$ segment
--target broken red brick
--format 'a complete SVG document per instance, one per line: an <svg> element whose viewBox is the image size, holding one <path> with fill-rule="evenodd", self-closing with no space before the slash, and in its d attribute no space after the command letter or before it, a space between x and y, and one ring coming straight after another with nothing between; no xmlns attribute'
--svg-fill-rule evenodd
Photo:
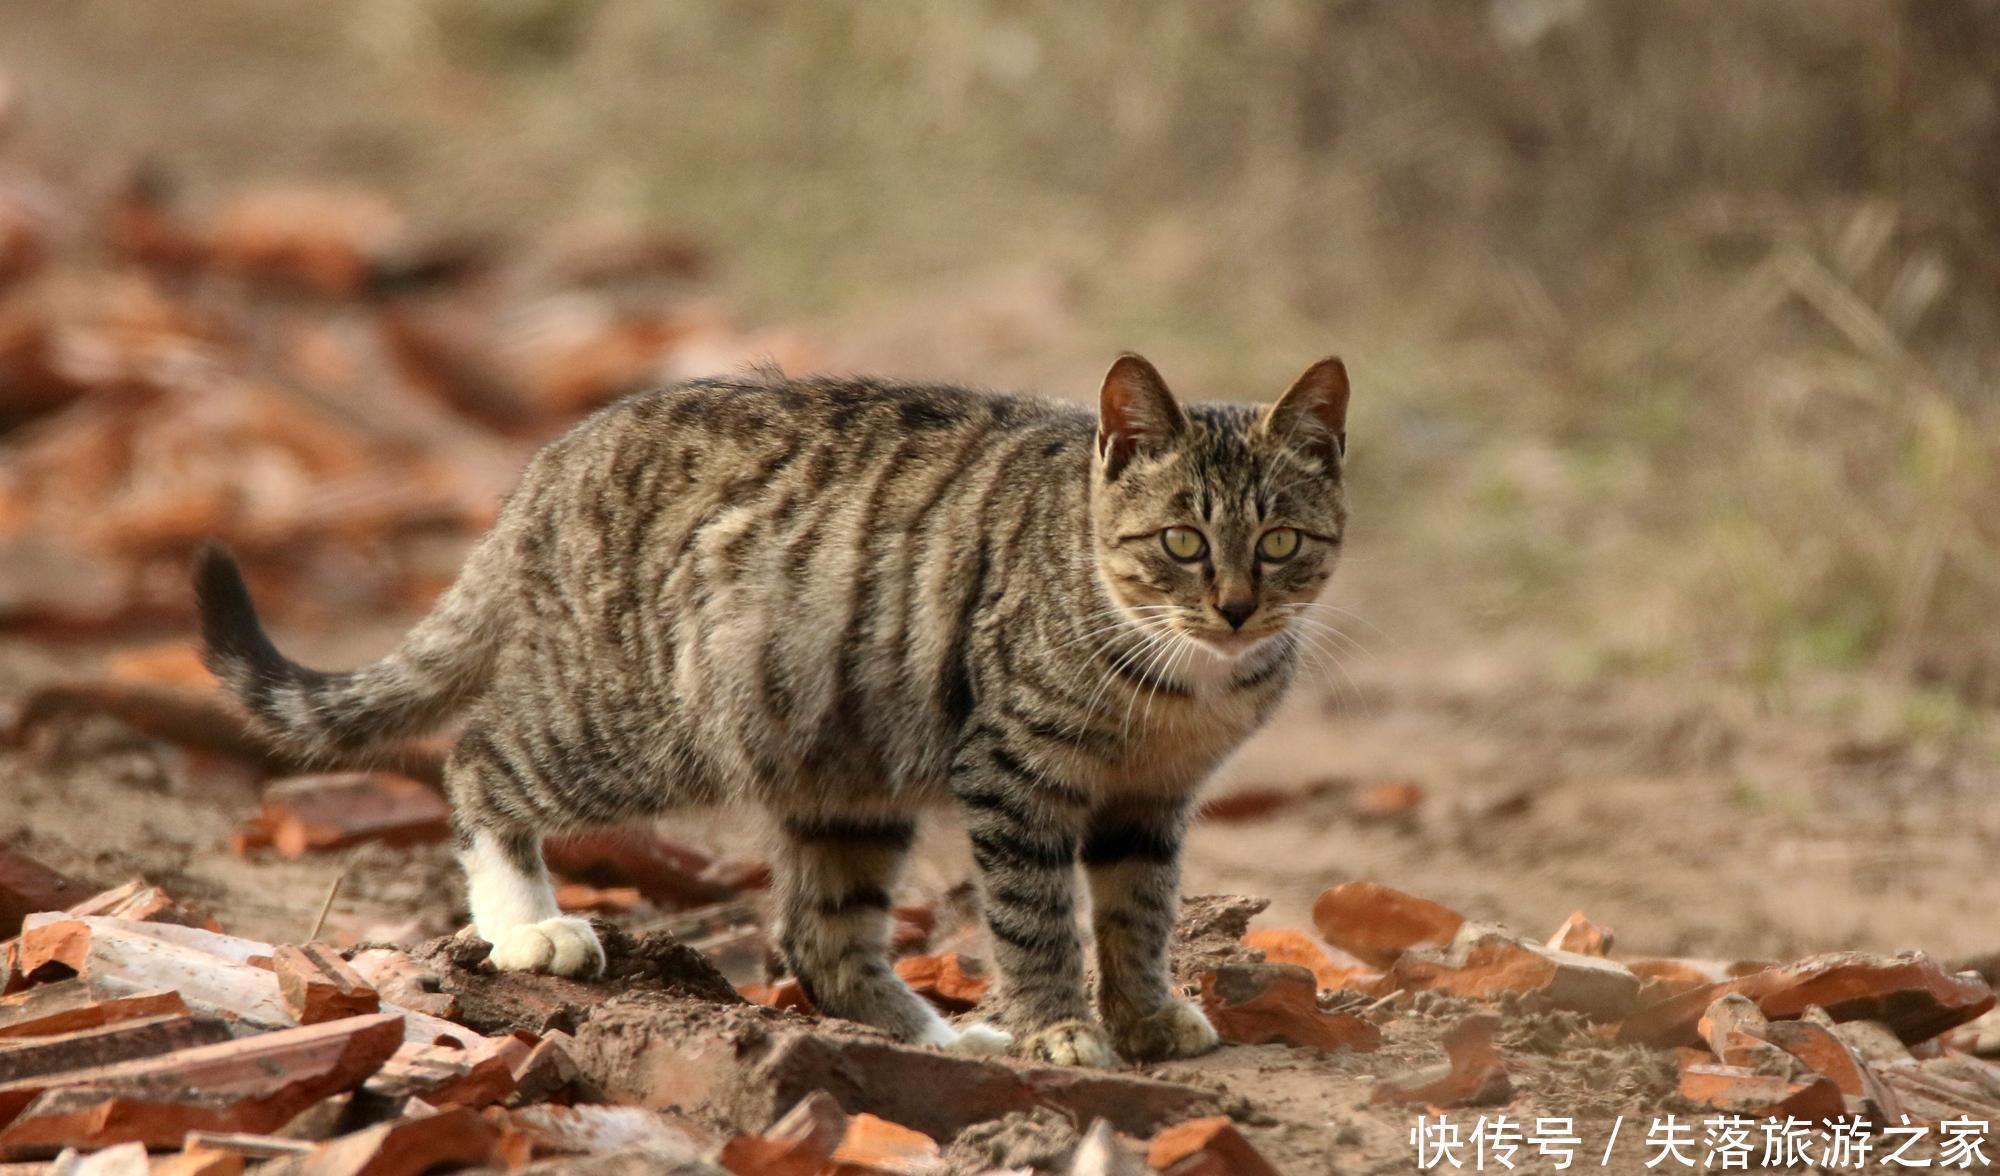
<svg viewBox="0 0 2000 1176"><path fill-rule="evenodd" d="M1326 941L1375 967L1386 968L1410 948L1447 945L1464 923L1463 917L1443 906L1372 882L1351 882L1327 890L1315 901L1312 919Z"/></svg>
<svg viewBox="0 0 2000 1176"><path fill-rule="evenodd" d="M1608 928L1590 921L1582 910L1571 914L1546 943L1549 948L1595 957L1608 956L1614 940L1614 933Z"/></svg>
<svg viewBox="0 0 2000 1176"><path fill-rule="evenodd" d="M738 1136L724 1143L716 1161L735 1176L817 1176L831 1161L847 1132L847 1116L833 1096L823 1091L815 1091L798 1101L781 1119L760 1135Z"/></svg>
<svg viewBox="0 0 2000 1176"><path fill-rule="evenodd" d="M1167 1176L1278 1176L1277 1169L1262 1157L1226 1116L1213 1116L1186 1121L1160 1131L1150 1142L1147 1154L1147 1165Z"/></svg>
<svg viewBox="0 0 2000 1176"><path fill-rule="evenodd" d="M709 1134L684 1119L666 1112L627 1106L586 1105L574 1107L532 1106L508 1112L490 1110L485 1115L501 1132L495 1159L511 1168L545 1156L586 1155L638 1149L660 1170L714 1170L700 1162L713 1145Z"/></svg>
<svg viewBox="0 0 2000 1176"><path fill-rule="evenodd" d="M1729 1114L1783 1118L1796 1117L1812 1123L1842 1117L1848 1108L1833 1081L1814 1073L1795 1077L1766 1073L1746 1067L1718 1064L1694 1064L1683 1069L1678 1090L1681 1097L1701 1107Z"/></svg>
<svg viewBox="0 0 2000 1176"><path fill-rule="evenodd" d="M472 1109L454 1108L435 1113L390 1121L320 1144L310 1154L276 1161L257 1170L270 1176L417 1176L438 1169L484 1164L493 1152L500 1132Z"/></svg>
<svg viewBox="0 0 2000 1176"><path fill-rule="evenodd" d="M143 922L161 922L193 927L219 933L223 928L213 917L177 902L162 889L139 880L133 881L85 899L65 909L67 914L78 916L103 916Z"/></svg>
<svg viewBox="0 0 2000 1176"><path fill-rule="evenodd" d="M964 1012L976 1006L986 993L991 981L981 961L956 953L908 956L894 964L895 972L919 994L945 1013Z"/></svg>
<svg viewBox="0 0 2000 1176"><path fill-rule="evenodd" d="M0 849L0 939L17 935L25 917L32 913L63 910L89 895L93 889L15 851Z"/></svg>
<svg viewBox="0 0 2000 1176"><path fill-rule="evenodd" d="M817 1011L796 978L786 977L773 983L765 984L756 983L740 986L737 990L745 999L754 1003L780 1009L786 1009L809 1014Z"/></svg>
<svg viewBox="0 0 2000 1176"><path fill-rule="evenodd" d="M202 1146L193 1146L185 1149L178 1154L161 1159L150 1168L149 1176L240 1176L246 1165L240 1153Z"/></svg>
<svg viewBox="0 0 2000 1176"><path fill-rule="evenodd" d="M64 1146L100 1147L134 1140L156 1148L173 1148L189 1130L270 1132L323 1097L356 1087L394 1053L404 1036L400 1016L380 1014L274 1032L137 1061L0 1084L0 1153L23 1156L50 1154Z"/></svg>
<svg viewBox="0 0 2000 1176"><path fill-rule="evenodd" d="M1258 819L1297 803L1302 799L1301 793L1295 790L1266 787L1255 787L1238 790L1206 800L1200 807L1198 819L1207 822L1232 823Z"/></svg>
<svg viewBox="0 0 2000 1176"><path fill-rule="evenodd" d="M38 915L30 919L20 942L22 974L37 982L76 975L129 991L177 990L189 1009L262 1029L291 1027L296 1021L282 1003L275 975L246 963L252 956L269 952L267 945L174 924L149 923L95 916L74 917Z"/></svg>
<svg viewBox="0 0 2000 1176"><path fill-rule="evenodd" d="M1362 819L1379 820L1408 816L1420 807L1425 797L1425 790L1417 781L1406 779L1393 779L1379 782L1368 787L1355 798L1352 806L1354 814Z"/></svg>
<svg viewBox="0 0 2000 1176"><path fill-rule="evenodd" d="M182 1014L146 1017L48 1035L0 1040L0 1084L69 1071L107 1066L228 1040L228 1028L219 1020Z"/></svg>
<svg viewBox="0 0 2000 1176"><path fill-rule="evenodd" d="M374 988L330 947L319 943L308 943L303 945L282 945L273 950L272 961L284 1003L300 1024L311 1024L375 1012L379 1007L379 998Z"/></svg>
<svg viewBox="0 0 2000 1176"><path fill-rule="evenodd" d="M1448 1062L1378 1083L1373 1094L1373 1102L1411 1104L1446 1108L1504 1103L1514 1095L1506 1066L1494 1043L1499 1025L1498 1018L1490 1014L1475 1014L1460 1021L1442 1039Z"/></svg>
<svg viewBox="0 0 2000 1176"><path fill-rule="evenodd" d="M677 910L721 901L735 895L735 889L702 876L713 863L708 854L667 838L624 829L606 832L547 838L543 851L550 869L567 877L599 885L626 885L635 887L651 902Z"/></svg>
<svg viewBox="0 0 2000 1176"><path fill-rule="evenodd" d="M1926 1041L1995 1007L1995 995L1985 981L1973 975L1948 975L1929 955L1912 951L1892 958L1858 953L1837 953L1808 958L1781 970L1785 982L1758 1000L1765 1015L1775 1020L1796 1018L1811 1006L1822 1007L1835 1021L1870 1020L1889 1024L1907 1045Z"/></svg>
<svg viewBox="0 0 2000 1176"><path fill-rule="evenodd" d="M1202 1009L1223 1040L1246 1044L1277 1043L1331 1051L1346 1047L1364 1053L1380 1047L1381 1033L1375 1026L1353 1014L1324 1012L1317 1004L1317 986L1311 973L1297 964L1227 964L1204 974L1201 980Z"/></svg>
<svg viewBox="0 0 2000 1176"><path fill-rule="evenodd" d="M1800 1061L1805 1068L1832 1081L1844 1096L1870 1104L1884 1122L1894 1122L1902 1112L1899 1100L1860 1056L1828 1026L1811 1020L1769 1022L1762 1031L1763 1038Z"/></svg>
<svg viewBox="0 0 2000 1176"><path fill-rule="evenodd" d="M1378 994L1384 974L1345 952L1325 947L1302 931L1290 929L1255 929L1246 933L1241 941L1245 946L1262 953L1267 962L1299 965L1312 971L1317 985L1323 989L1349 989Z"/></svg>
<svg viewBox="0 0 2000 1176"><path fill-rule="evenodd" d="M1783 1072L1782 1060L1772 1056L1783 1052L1766 1040L1764 1035L1768 1022L1754 1001L1738 993L1727 993L1715 1000L1704 1012L1697 1026L1698 1032L1716 1058L1726 1065Z"/></svg>
<svg viewBox="0 0 2000 1176"><path fill-rule="evenodd" d="M372 948L355 954L348 964L378 993L381 1000L437 1018L450 1019L460 1015L457 997L441 991L441 978L436 970L402 951L385 948Z"/></svg>
<svg viewBox="0 0 2000 1176"><path fill-rule="evenodd" d="M79 977L37 987L0 999L0 1039L61 1034L127 1020L188 1012L180 994L169 989L146 992L119 992L103 984Z"/></svg>
<svg viewBox="0 0 2000 1176"><path fill-rule="evenodd" d="M1781 982L1780 974L1774 969L1731 980L1710 983L1696 988L1685 989L1663 999L1640 1006L1620 1024L1616 1040L1622 1043L1651 1045L1662 1048L1703 1045L1699 1030L1700 1019L1716 1000L1729 993L1740 993L1754 1001Z"/></svg>
<svg viewBox="0 0 2000 1176"><path fill-rule="evenodd" d="M1402 953L1390 970L1390 984L1414 991L1433 991L1480 1000L1493 1000L1512 993L1543 1009L1568 1009L1602 1021L1615 1021L1632 1011L1640 984L1637 978L1613 961L1548 948L1488 925L1464 924L1447 949L1421 948Z"/></svg>
<svg viewBox="0 0 2000 1176"><path fill-rule="evenodd" d="M572 1040L568 1034L552 1032L534 1045L523 1059L514 1065L512 1073L515 1091L506 1101L511 1105L546 1102L564 1097L568 1089L576 1083L579 1073L574 1062L567 1051L565 1043Z"/></svg>
<svg viewBox="0 0 2000 1176"><path fill-rule="evenodd" d="M616 887L600 888L581 883L563 882L555 886L557 908L566 913L622 914L630 912L640 904L642 897L637 887Z"/></svg>
<svg viewBox="0 0 2000 1176"><path fill-rule="evenodd" d="M450 833L450 807L435 790L416 780L386 772L302 776L274 782L266 790L259 819L269 831L273 848L287 859L368 842L400 846L433 843L445 839Z"/></svg>
<svg viewBox="0 0 2000 1176"><path fill-rule="evenodd" d="M112 681L146 683L196 689L218 689L219 682L203 662L196 646L191 641L177 640L142 647L117 651L106 657L105 674Z"/></svg>
<svg viewBox="0 0 2000 1176"><path fill-rule="evenodd" d="M417 1098L434 1107L459 1106L477 1109L505 1100L514 1090L513 1069L510 1058L495 1050L472 1051L461 1048L405 1042L363 1086L370 1094L393 1100Z"/></svg>
<svg viewBox="0 0 2000 1176"><path fill-rule="evenodd" d="M922 1133L867 1113L857 1113L848 1118L845 1132L831 1158L832 1169L841 1176L920 1176L935 1169L941 1160L941 1149L936 1141Z"/></svg>
<svg viewBox="0 0 2000 1176"><path fill-rule="evenodd" d="M1683 993L1727 982L1732 976L1725 963L1715 960L1665 958L1648 958L1621 961L1625 967L1641 978L1640 1007L1647 1007Z"/></svg>

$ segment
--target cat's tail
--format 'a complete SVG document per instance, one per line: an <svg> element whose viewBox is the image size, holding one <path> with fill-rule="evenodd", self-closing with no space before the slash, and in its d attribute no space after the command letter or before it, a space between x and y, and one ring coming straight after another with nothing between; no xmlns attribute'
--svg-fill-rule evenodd
<svg viewBox="0 0 2000 1176"><path fill-rule="evenodd" d="M235 559L222 547L210 545L199 554L195 578L205 665L240 699L258 729L287 749L308 757L356 758L371 749L431 730L441 724L485 684L505 628L504 544L491 535L475 551L455 583L393 653L374 663L349 672L329 673L306 668L282 655L264 632Z"/></svg>

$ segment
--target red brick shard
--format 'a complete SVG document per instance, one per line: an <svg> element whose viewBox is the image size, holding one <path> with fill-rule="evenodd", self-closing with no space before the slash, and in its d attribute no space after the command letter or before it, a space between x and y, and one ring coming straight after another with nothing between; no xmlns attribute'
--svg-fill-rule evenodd
<svg viewBox="0 0 2000 1176"><path fill-rule="evenodd" d="M102 917L34 916L21 940L21 968L31 980L44 981L79 975L108 995L172 990L178 993L190 1011L219 1017L256 1029L288 1028L297 1023L280 998L276 976L247 962L271 951L268 945L173 924L145 923Z"/></svg>
<svg viewBox="0 0 2000 1176"><path fill-rule="evenodd" d="M433 1114L390 1121L322 1144L308 1155L281 1161L259 1171L293 1172L303 1176L418 1176L436 1170L484 1164L492 1155L500 1132L476 1112L462 1107Z"/></svg>
<svg viewBox="0 0 2000 1176"><path fill-rule="evenodd" d="M1834 1082L1817 1074L1790 1077L1727 1064L1693 1064L1683 1070L1679 1087L1681 1097L1703 1108L1729 1114L1776 1118L1797 1117L1812 1123L1845 1115L1847 1106Z"/></svg>
<svg viewBox="0 0 2000 1176"><path fill-rule="evenodd" d="M631 830L618 830L546 839L543 850L550 869L566 877L600 886L632 886L647 899L668 909L682 909L727 900L737 893L732 887L704 876L714 861L708 854L670 839Z"/></svg>
<svg viewBox="0 0 2000 1176"><path fill-rule="evenodd" d="M1262 1157L1226 1116L1212 1116L1179 1123L1158 1132L1148 1146L1147 1163L1153 1169L1168 1176L1278 1176L1277 1169Z"/></svg>
<svg viewBox="0 0 2000 1176"><path fill-rule="evenodd" d="M47 1036L12 1038L0 1043L0 1084L69 1071L96 1068L229 1040L230 1035L224 1023L216 1019L170 1014L129 1020Z"/></svg>
<svg viewBox="0 0 2000 1176"><path fill-rule="evenodd" d="M323 1098L357 1087L392 1055L403 1038L400 1016L380 1014L269 1033L152 1058L0 1085L0 1155L31 1156L51 1154L67 1146L94 1148L135 1141L160 1150L176 1147L191 1130L269 1133Z"/></svg>
<svg viewBox="0 0 2000 1176"><path fill-rule="evenodd" d="M302 945L282 945L273 950L272 959L283 1002L300 1024L314 1024L378 1011L379 999L375 989L329 946L318 942Z"/></svg>
<svg viewBox="0 0 2000 1176"><path fill-rule="evenodd" d="M1611 929L1593 922L1580 910L1572 913L1550 938L1546 945L1552 949L1584 955L1601 957L1608 956L1614 942L1614 934Z"/></svg>
<svg viewBox="0 0 2000 1176"><path fill-rule="evenodd" d="M844 1176L917 1176L936 1171L941 1161L940 1145L923 1133L867 1113L858 1113L849 1117L844 1135L830 1159L834 1169Z"/></svg>
<svg viewBox="0 0 2000 1176"><path fill-rule="evenodd" d="M1202 1008L1223 1040L1245 1044L1277 1043L1331 1051L1345 1047L1360 1052L1371 1052L1382 1043L1379 1029L1354 1014L1326 1012L1317 1005L1317 985L1311 972L1295 964L1228 964L1206 973L1201 978Z"/></svg>
<svg viewBox="0 0 2000 1176"><path fill-rule="evenodd" d="M1459 1022L1443 1039L1448 1062L1378 1083L1372 1101L1444 1108L1490 1105L1507 1102L1514 1094L1505 1063L1493 1042L1500 1022L1492 1014L1475 1014Z"/></svg>
<svg viewBox="0 0 2000 1176"><path fill-rule="evenodd" d="M1465 919L1447 907L1371 882L1354 882L1340 885L1321 894L1313 906L1313 920L1320 933L1330 943L1374 967L1385 968L1411 948L1444 946L1452 941Z"/></svg>
<svg viewBox="0 0 2000 1176"><path fill-rule="evenodd" d="M945 1013L957 1013L970 1010L982 999L991 983L983 964L971 957L956 953L908 956L896 962L894 971L919 994Z"/></svg>
<svg viewBox="0 0 2000 1176"><path fill-rule="evenodd" d="M124 1020L187 1012L187 1006L178 993L171 990L124 993L83 978L72 978L0 998L0 1045L7 1039L51 1035L98 1027Z"/></svg>
<svg viewBox="0 0 2000 1176"><path fill-rule="evenodd" d="M1632 1012L1640 985L1637 977L1613 961L1548 948L1490 925L1464 924L1447 949L1417 949L1404 953L1389 971L1391 985L1414 991L1434 991L1479 1000L1494 1000L1511 993L1536 1008L1573 1010L1600 1021L1615 1021Z"/></svg>
<svg viewBox="0 0 2000 1176"><path fill-rule="evenodd" d="M163 922L198 928L213 932L222 932L222 927L213 917L177 902L161 888L136 880L87 898L67 908L67 913L76 916L103 916L146 922Z"/></svg>
<svg viewBox="0 0 2000 1176"><path fill-rule="evenodd" d="M1324 946L1302 931L1291 929L1255 929L1246 933L1241 940L1244 946L1260 952L1268 963L1294 964L1305 967L1313 973L1316 984L1323 989L1351 989L1381 995L1384 974L1345 952Z"/></svg>
<svg viewBox="0 0 2000 1176"><path fill-rule="evenodd" d="M1991 986L1974 974L1951 975L1924 953L1912 952L1892 957L1840 953L1811 957L1781 970L1786 982L1758 1001L1766 1016L1774 1020L1798 1018L1808 1007L1821 1006L1835 1021L1868 1020L1888 1024L1907 1045L1923 1042L1982 1015L1996 1005Z"/></svg>
<svg viewBox="0 0 2000 1176"><path fill-rule="evenodd" d="M717 1163L737 1176L817 1176L829 1163L847 1133L847 1116L833 1096L823 1091L816 1091L802 1099L763 1134L734 1137L723 1145Z"/></svg>
<svg viewBox="0 0 2000 1176"><path fill-rule="evenodd" d="M515 1089L511 1059L495 1049L476 1051L461 1048L404 1042L365 1085L367 1092L390 1100L417 1098L434 1107L460 1106L478 1109L505 1100Z"/></svg>
<svg viewBox="0 0 2000 1176"><path fill-rule="evenodd" d="M265 791L261 817L275 851L288 858L370 842L401 846L433 843L444 840L450 833L450 812L445 800L432 788L416 780L392 773L375 772L304 776L274 782Z"/></svg>

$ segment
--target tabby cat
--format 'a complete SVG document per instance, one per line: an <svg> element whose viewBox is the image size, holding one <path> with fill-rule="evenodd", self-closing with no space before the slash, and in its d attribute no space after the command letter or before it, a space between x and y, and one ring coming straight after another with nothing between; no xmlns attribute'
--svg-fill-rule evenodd
<svg viewBox="0 0 2000 1176"><path fill-rule="evenodd" d="M1195 1054L1217 1041L1205 1018L1172 992L1164 953L1177 908L1178 856L1196 788L1273 710L1297 670L1303 613L1332 575L1342 538L1347 373L1338 358L1314 364L1273 407L1177 403L1153 365L1126 354L1104 378L1097 415L1056 403L942 387L768 374L696 381L616 402L540 451L454 585L393 655L350 673L319 673L286 660L264 635L233 559L211 548L196 573L207 660L268 734L312 755L348 758L464 714L464 730L445 766L476 928L497 967L587 977L604 965L591 925L559 913L538 844L550 832L655 816L683 806L750 798L775 818L782 953L817 1007L912 1042L1090 1065ZM964 811L999 974L997 1023L953 1028L888 966L891 895L925 803L949 797ZM1076 921L1075 864L1087 871L1098 975L1093 1019Z"/></svg>

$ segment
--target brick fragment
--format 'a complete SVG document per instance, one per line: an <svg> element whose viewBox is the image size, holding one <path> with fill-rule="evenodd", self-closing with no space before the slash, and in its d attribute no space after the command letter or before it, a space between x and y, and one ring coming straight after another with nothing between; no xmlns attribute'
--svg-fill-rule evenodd
<svg viewBox="0 0 2000 1176"><path fill-rule="evenodd" d="M119 1021L186 1013L188 1007L177 992L166 989L147 992L121 992L101 982L79 977L39 986L0 999L0 1042L13 1038L52 1035L93 1028Z"/></svg>
<svg viewBox="0 0 2000 1176"><path fill-rule="evenodd" d="M1222 1040L1246 1044L1277 1043L1333 1051L1344 1047L1360 1052L1374 1051L1381 1045L1381 1032L1372 1024L1350 1013L1331 1013L1318 1008L1317 986L1311 973L1296 964L1227 964L1204 974L1201 981L1201 1005Z"/></svg>
<svg viewBox="0 0 2000 1176"><path fill-rule="evenodd" d="M848 1118L845 1132L831 1158L834 1168L843 1176L917 1176L934 1170L940 1163L941 1149L937 1142L922 1133L867 1113L857 1113Z"/></svg>
<svg viewBox="0 0 2000 1176"><path fill-rule="evenodd" d="M1813 1123L1845 1115L1847 1106L1834 1082L1814 1073L1795 1077L1765 1073L1752 1068L1722 1064L1694 1064L1683 1069L1678 1090L1681 1097L1701 1107L1727 1114L1780 1118L1797 1117Z"/></svg>
<svg viewBox="0 0 2000 1176"><path fill-rule="evenodd" d="M224 1150L198 1146L185 1149L180 1153L162 1159L151 1168L150 1176L241 1176L245 1168L244 1160L240 1154Z"/></svg>
<svg viewBox="0 0 2000 1176"><path fill-rule="evenodd" d="M1298 965L1308 968L1313 974L1317 985L1323 989L1348 989L1382 995L1384 974L1343 951L1326 947L1302 931L1291 929L1254 929L1242 936L1243 945L1261 953L1267 962Z"/></svg>
<svg viewBox="0 0 2000 1176"><path fill-rule="evenodd" d="M722 901L735 895L735 888L703 876L714 860L703 852L667 838L629 829L549 838L544 843L544 853L550 869L566 877L599 885L635 886L646 899L670 909L682 909Z"/></svg>
<svg viewBox="0 0 2000 1176"><path fill-rule="evenodd" d="M376 991L382 1000L438 1018L449 1019L460 1015L458 998L440 991L442 981L436 969L399 950L376 948L358 952L348 963Z"/></svg>
<svg viewBox="0 0 2000 1176"><path fill-rule="evenodd" d="M1384 820L1406 817L1420 808L1425 798L1425 790L1417 781L1405 778L1380 781L1365 788L1354 800L1352 808L1355 815L1364 820Z"/></svg>
<svg viewBox="0 0 2000 1176"><path fill-rule="evenodd" d="M817 1011L801 985L796 978L787 977L772 983L757 983L742 985L737 990L744 999L759 1005L811 1014Z"/></svg>
<svg viewBox="0 0 2000 1176"><path fill-rule="evenodd" d="M1295 790L1270 787L1250 787L1207 799L1200 807L1198 821L1219 823L1235 823L1257 820L1296 804L1302 799L1302 794Z"/></svg>
<svg viewBox="0 0 2000 1176"><path fill-rule="evenodd" d="M1312 915L1316 926L1326 941L1375 967L1387 968L1408 949L1448 945L1465 921L1461 915L1441 905L1371 882L1350 882L1328 889L1315 902Z"/></svg>
<svg viewBox="0 0 2000 1176"><path fill-rule="evenodd" d="M831 1094L817 1090L799 1100L783 1117L761 1134L738 1136L724 1143L716 1161L735 1176L816 1176L829 1164L847 1132L847 1115Z"/></svg>
<svg viewBox="0 0 2000 1176"><path fill-rule="evenodd" d="M277 781L266 787L260 818L277 853L288 858L370 842L397 845L429 844L444 840L450 833L450 810L438 791L416 780L386 771L303 776Z"/></svg>
<svg viewBox="0 0 2000 1176"><path fill-rule="evenodd" d="M579 1078L579 1072L565 1045L573 1040L567 1033L552 1032L533 1045L525 1057L514 1065L512 1074L515 1090L506 1100L510 1106L547 1102L564 1096Z"/></svg>
<svg viewBox="0 0 2000 1176"><path fill-rule="evenodd" d="M1608 956L1614 941L1614 934L1611 929L1591 921L1582 910L1577 910L1571 914L1546 943L1549 948L1583 955L1601 957Z"/></svg>
<svg viewBox="0 0 2000 1176"><path fill-rule="evenodd" d="M270 1132L323 1097L357 1086L391 1056L403 1037L399 1016L380 1014L263 1034L138 1061L0 1084L0 1155L32 1157L73 1145L97 1147L132 1141L163 1149L176 1146L189 1130Z"/></svg>
<svg viewBox="0 0 2000 1176"><path fill-rule="evenodd" d="M1551 949L1490 925L1464 924L1447 949L1417 948L1401 954L1389 971L1391 985L1409 990L1441 992L1479 1000L1493 1000L1510 993L1541 1009L1569 1009L1601 1021L1615 1021L1629 1014L1635 1006L1640 981L1614 961Z"/></svg>
<svg viewBox="0 0 2000 1176"><path fill-rule="evenodd" d="M1845 1097L1870 1104L1882 1122L1895 1122L1902 1111L1898 1099L1861 1057L1828 1026L1813 1020L1769 1022L1761 1032L1764 1039L1797 1059L1806 1069L1830 1079Z"/></svg>
<svg viewBox="0 0 2000 1176"><path fill-rule="evenodd" d="M8 938L17 934L26 915L38 912L63 910L89 895L94 889L16 851L0 849L0 938Z"/></svg>
<svg viewBox="0 0 2000 1176"><path fill-rule="evenodd" d="M496 1049L473 1050L405 1041L362 1087L368 1093L390 1101L417 1098L434 1107L459 1106L477 1109L505 1100L514 1090L512 1059Z"/></svg>
<svg viewBox="0 0 2000 1176"><path fill-rule="evenodd" d="M278 1160L258 1169L259 1176L420 1176L433 1170L484 1164L492 1154L500 1132L476 1112L460 1107L436 1113L393 1120L320 1144L309 1154Z"/></svg>
<svg viewBox="0 0 2000 1176"><path fill-rule="evenodd" d="M375 989L330 947L319 942L301 945L280 945L271 955L283 1002L300 1024L312 1024L375 1012L379 1007L379 999Z"/></svg>
<svg viewBox="0 0 2000 1176"><path fill-rule="evenodd" d="M637 887L595 887L584 883L562 882L555 887L558 908L565 913L580 914L622 914L635 910L643 899Z"/></svg>
<svg viewBox="0 0 2000 1176"><path fill-rule="evenodd" d="M198 928L213 932L222 932L222 927L212 916L176 901L162 889L134 879L123 885L87 898L67 908L66 913L75 916L104 916L143 922L162 922Z"/></svg>
<svg viewBox="0 0 2000 1176"><path fill-rule="evenodd" d="M1837 1021L1872 1020L1888 1024L1907 1045L1926 1041L1956 1026L1971 1021L1995 1006L1995 994L1985 981L1975 976L1947 974L1931 957L1920 951L1889 957L1844 952L1812 957L1782 969L1786 982L1759 1000L1760 1008L1772 1019L1798 1018L1808 1007L1819 1006Z"/></svg>
<svg viewBox="0 0 2000 1176"><path fill-rule="evenodd" d="M981 961L958 953L908 956L895 962L894 970L914 990L943 1012L950 1014L969 1010L978 1004L990 986L991 979Z"/></svg>
<svg viewBox="0 0 2000 1176"><path fill-rule="evenodd" d="M1697 1030L1713 1054L1724 1064L1755 1069L1768 1073L1784 1074L1795 1068L1787 1063L1789 1056L1764 1038L1769 1024L1755 1002L1738 993L1727 993L1710 1004L1698 1023Z"/></svg>
<svg viewBox="0 0 2000 1176"><path fill-rule="evenodd" d="M267 945L173 924L147 923L97 916L37 916L31 918L21 940L21 968L31 980L44 981L79 975L107 993L177 991L189 1011L220 1017L254 1029L284 1029L296 1024L281 1000L275 975L247 963L253 956L270 952Z"/></svg>
<svg viewBox="0 0 2000 1176"><path fill-rule="evenodd" d="M1447 1108L1498 1104L1512 1098L1513 1090L1507 1068L1494 1043L1499 1025L1498 1018L1490 1014L1475 1014L1460 1021L1442 1039L1448 1060L1444 1065L1427 1067L1377 1084L1372 1097L1375 1103L1400 1103Z"/></svg>
<svg viewBox="0 0 2000 1176"><path fill-rule="evenodd" d="M45 1036L10 1038L0 1044L0 1084L64 1072L101 1067L229 1040L230 1035L223 1021L181 1014L138 1018Z"/></svg>
<svg viewBox="0 0 2000 1176"><path fill-rule="evenodd" d="M1167 1176L1278 1176L1277 1170L1262 1157L1226 1116L1212 1116L1182 1122L1161 1131L1149 1142L1147 1164Z"/></svg>

